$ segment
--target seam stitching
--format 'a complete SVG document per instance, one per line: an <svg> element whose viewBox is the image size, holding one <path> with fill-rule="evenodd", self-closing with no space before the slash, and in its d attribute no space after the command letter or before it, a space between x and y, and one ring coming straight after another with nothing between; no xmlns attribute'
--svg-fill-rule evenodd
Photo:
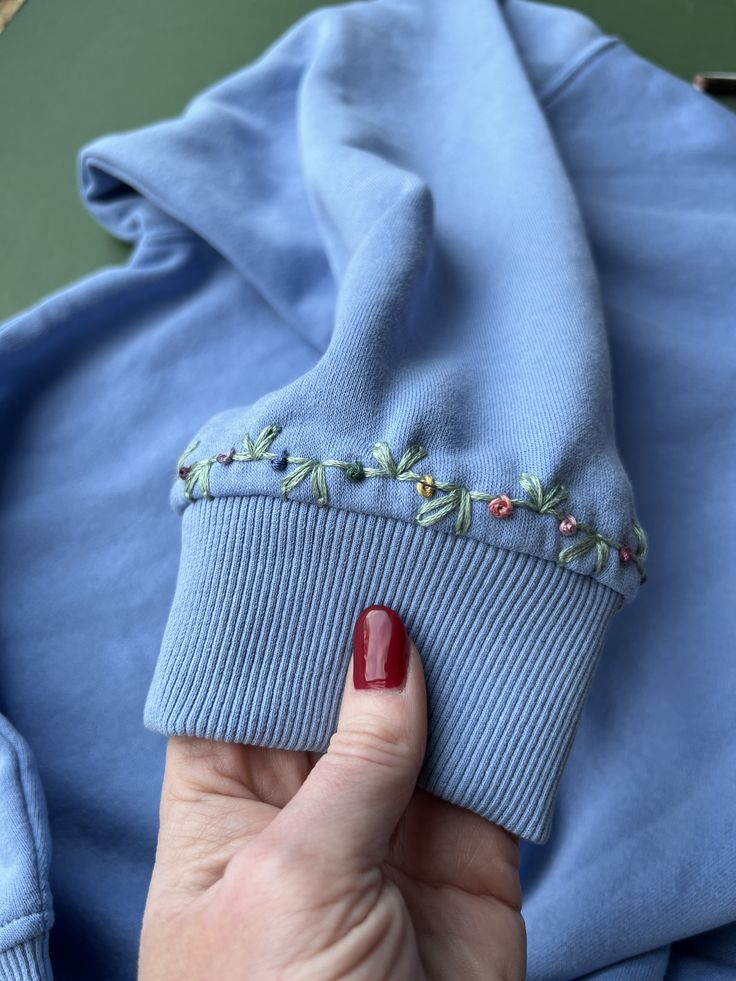
<svg viewBox="0 0 736 981"><path fill-rule="evenodd" d="M44 929L49 929L49 918L46 901L47 897L47 889L43 886L47 884L47 874L45 868L42 873L40 862L41 858L40 850L30 812L28 790L25 778L20 781L27 824L32 846L35 881L39 908L33 913L40 913ZM44 843L44 851L49 845Z"/></svg>
<svg viewBox="0 0 736 981"><path fill-rule="evenodd" d="M44 907L32 910L19 916L6 921L0 922L0 929L25 920L40 916L42 919L42 924L45 932L46 924L46 911ZM5 949L9 950L28 942L35 938L27 938L26 940L22 940ZM38 935L43 936L43 932Z"/></svg>

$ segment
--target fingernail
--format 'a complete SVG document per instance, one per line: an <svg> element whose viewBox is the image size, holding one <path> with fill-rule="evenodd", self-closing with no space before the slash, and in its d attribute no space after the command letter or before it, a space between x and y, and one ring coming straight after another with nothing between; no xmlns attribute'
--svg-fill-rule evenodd
<svg viewBox="0 0 736 981"><path fill-rule="evenodd" d="M403 685L406 677L409 649L407 634L401 618L395 611L385 606L375 605L362 610L356 621L353 636L353 679L355 689L396 689Z"/></svg>

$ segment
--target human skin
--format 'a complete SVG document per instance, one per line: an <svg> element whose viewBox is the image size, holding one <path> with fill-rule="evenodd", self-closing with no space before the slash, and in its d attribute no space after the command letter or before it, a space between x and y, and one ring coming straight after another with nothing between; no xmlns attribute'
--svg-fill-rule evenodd
<svg viewBox="0 0 736 981"><path fill-rule="evenodd" d="M241 981L337 981L399 981L421 979L521 981L525 975L526 940L521 908L518 842L513 835L470 811L437 798L415 785L426 747L426 693L421 657L408 640L405 681L399 689L360 690L354 686L353 657L348 668L337 729L325 754L279 750L186 737L169 739L162 790L158 846L141 933L138 981Z"/></svg>

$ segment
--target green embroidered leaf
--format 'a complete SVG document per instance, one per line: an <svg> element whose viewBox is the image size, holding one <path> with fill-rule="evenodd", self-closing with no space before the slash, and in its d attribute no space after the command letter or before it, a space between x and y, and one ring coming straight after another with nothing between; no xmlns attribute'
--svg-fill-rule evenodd
<svg viewBox="0 0 736 981"><path fill-rule="evenodd" d="M418 461L426 457L427 453L423 446L415 445L408 448L402 456L397 466L397 477L400 477L410 471Z"/></svg>
<svg viewBox="0 0 736 981"><path fill-rule="evenodd" d="M213 462L207 458L196 462L192 464L184 482L184 490L185 496L190 502L194 501L194 492L198 484L203 498L212 500L213 498L210 492L209 481L209 475Z"/></svg>
<svg viewBox="0 0 736 981"><path fill-rule="evenodd" d="M185 480L184 485L184 492L186 499L193 503L194 500L194 491L198 482L198 475L195 469L191 468Z"/></svg>
<svg viewBox="0 0 736 981"><path fill-rule="evenodd" d="M395 478L397 474L397 467L395 462L392 457L388 444L384 442L376 442L373 448L373 455L386 475Z"/></svg>
<svg viewBox="0 0 736 981"><path fill-rule="evenodd" d="M569 497L567 489L562 485L556 485L545 493L539 513L549 514L554 513L561 503Z"/></svg>
<svg viewBox="0 0 736 981"><path fill-rule="evenodd" d="M282 499L287 500L290 493L306 479L310 479L311 492L319 507L329 504L327 467L335 467L343 471L348 481L355 483L371 477L387 477L401 481L420 481L427 485L430 479L418 475L414 470L415 465L427 456L425 448L418 445L409 446L402 454L397 465L387 442L375 442L372 453L379 467L366 467L362 461L323 460L282 455L293 469L284 475L280 485ZM434 493L430 499L426 499L416 514L416 521L423 526L435 525L455 512L454 530L456 535L467 534L472 522L472 506L474 501L491 502L496 495L447 483L433 477L431 481ZM568 499L568 490L560 483L546 490L538 476L522 472L518 480L526 496L512 501L513 505L537 514L550 516L559 522L565 514L559 507ZM620 545L603 536L591 525L578 520L576 541L558 553L558 563L566 564L595 551L595 572L600 573L610 559L611 549L616 550ZM213 499L210 489L210 473L215 461L214 457L187 464L187 459L200 445L200 440L193 440L178 459L177 472L183 480L185 497L194 502L197 491L204 498ZM283 427L274 424L262 429L255 441L246 433L241 440L245 452L231 455L230 461L247 462L275 460L276 454L269 449ZM635 517L631 523L637 546L632 557L643 583L646 578L642 559L647 551L647 536ZM282 470L280 463L273 469Z"/></svg>
<svg viewBox="0 0 736 981"><path fill-rule="evenodd" d="M416 519L419 524L426 527L437 523L450 514L459 507L460 499L459 488L454 488L446 493L435 497L422 505L416 515Z"/></svg>
<svg viewBox="0 0 736 981"><path fill-rule="evenodd" d="M262 459L272 443L282 430L280 426L271 425L264 428L256 439L254 450L254 454L258 459Z"/></svg>
<svg viewBox="0 0 736 981"><path fill-rule="evenodd" d="M573 545L566 548L561 551L558 556L558 564L566 564L584 555L596 547L597 538L590 536Z"/></svg>
<svg viewBox="0 0 736 981"><path fill-rule="evenodd" d="M186 458L200 445L200 440L197 439L191 442L179 457L177 461L176 469L178 474L179 469L185 465Z"/></svg>
<svg viewBox="0 0 736 981"><path fill-rule="evenodd" d="M315 465L316 461L309 460L297 466L294 470L283 478L280 484L281 490L281 495L284 500L288 499L288 494L300 484L305 479L310 476Z"/></svg>
<svg viewBox="0 0 736 981"><path fill-rule="evenodd" d="M458 488L459 495L458 508L458 513L456 517L454 532L457 535L465 534L470 528L472 517L472 501L469 492L464 488Z"/></svg>
<svg viewBox="0 0 736 981"><path fill-rule="evenodd" d="M596 557L595 572L600 573L604 568L609 556L609 548L608 544L600 539L596 540Z"/></svg>
<svg viewBox="0 0 736 981"><path fill-rule="evenodd" d="M247 459L251 461L255 459L255 447L250 435L246 433L243 437L242 442L247 454Z"/></svg>
<svg viewBox="0 0 736 981"><path fill-rule="evenodd" d="M639 523L637 519L635 518L632 523L633 530L637 543L636 555L640 558L642 558L646 555L648 546L646 533Z"/></svg>
<svg viewBox="0 0 736 981"><path fill-rule="evenodd" d="M209 477L212 467L212 461L206 460L200 476L200 489L203 497L209 500L213 500L213 496L210 491Z"/></svg>
<svg viewBox="0 0 736 981"><path fill-rule="evenodd" d="M318 506L324 506L328 504L329 498L328 490L324 465L319 463L314 466L311 476L311 486L312 492L317 502Z"/></svg>
<svg viewBox="0 0 736 981"><path fill-rule="evenodd" d="M527 473L522 473L519 477L519 482L527 495L528 501L532 509L537 511L541 511L544 501L544 491L541 482L537 476Z"/></svg>

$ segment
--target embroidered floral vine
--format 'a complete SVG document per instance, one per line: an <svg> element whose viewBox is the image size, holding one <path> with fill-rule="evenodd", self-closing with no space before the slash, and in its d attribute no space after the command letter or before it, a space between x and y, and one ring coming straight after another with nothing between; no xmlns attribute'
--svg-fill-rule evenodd
<svg viewBox="0 0 736 981"><path fill-rule="evenodd" d="M595 555L594 571L600 573L606 565L613 550L622 565L634 565L643 583L646 579L643 561L647 548L646 535L637 521L632 521L632 543L618 542L602 534L561 507L568 499L568 491L561 483L545 489L537 475L522 473L518 479L525 496L517 497L469 489L459 484L441 481L429 473L421 474L413 469L428 453L422 446L410 446L396 462L386 442L375 442L372 453L377 466L368 466L361 461L323 460L288 455L286 448L277 453L269 449L281 431L280 426L269 425L254 440L247 434L242 438L243 452L232 448L208 458L187 463L187 459L199 445L199 440L190 444L178 460L178 477L183 481L185 497L192 502L197 486L203 498L211 499L210 474L213 465L227 466L234 462L268 462L275 472L284 474L280 482L281 497L286 501L290 493L304 481L309 480L313 497L319 507L329 504L327 473L330 469L341 471L348 481L357 483L369 478L377 477L414 483L416 491L425 501L417 510L416 519L421 526L431 526L454 514L454 533L464 535L471 527L473 502L485 502L489 516L497 520L510 519L518 508L555 520L561 537L577 540L560 550L556 560L561 566L588 554Z"/></svg>

